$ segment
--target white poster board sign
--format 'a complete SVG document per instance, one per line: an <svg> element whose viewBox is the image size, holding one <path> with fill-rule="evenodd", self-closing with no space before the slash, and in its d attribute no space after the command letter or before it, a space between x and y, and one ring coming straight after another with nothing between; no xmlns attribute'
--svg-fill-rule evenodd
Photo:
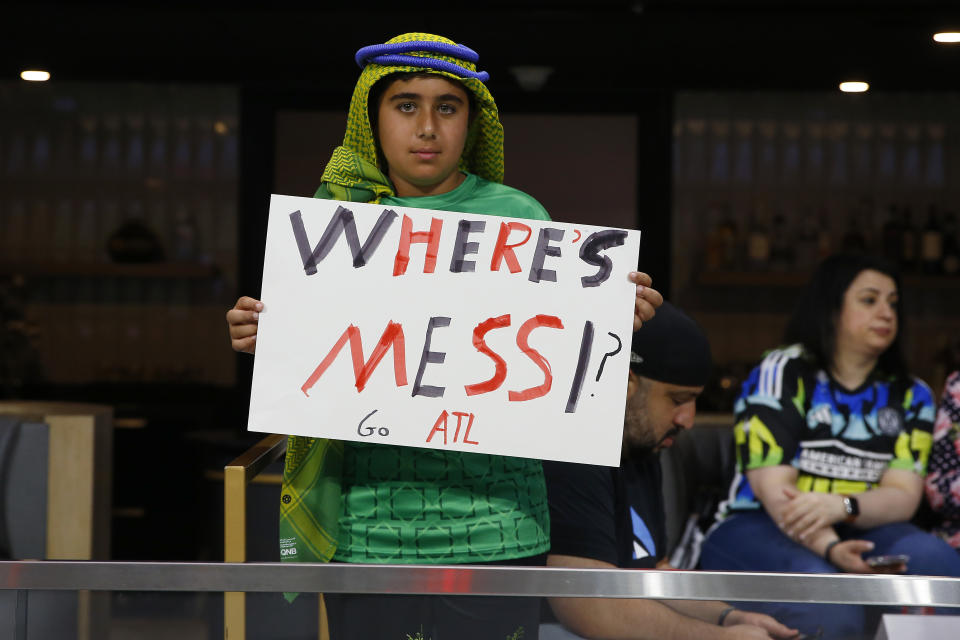
<svg viewBox="0 0 960 640"><path fill-rule="evenodd" d="M627 277L637 266L640 234L634 231L511 218L274 195L270 205L256 353L248 428L256 431L609 465L619 465L636 286Z"/></svg>

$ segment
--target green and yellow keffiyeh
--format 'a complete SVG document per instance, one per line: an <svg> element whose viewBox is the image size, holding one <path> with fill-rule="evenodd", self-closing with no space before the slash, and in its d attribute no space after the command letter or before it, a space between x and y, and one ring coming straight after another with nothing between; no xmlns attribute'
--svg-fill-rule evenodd
<svg viewBox="0 0 960 640"><path fill-rule="evenodd" d="M381 198L395 195L390 179L378 168L376 145L368 116L369 91L378 80L392 73L416 72L435 73L460 82L475 95L477 112L472 118L459 169L502 184L504 171L503 148L503 131L493 97L481 80L431 68L405 64L387 65L370 62L363 69L351 99L343 145L336 148L324 171L315 197L345 201L378 203ZM343 442L321 438L289 436L281 490L280 523L280 556L282 561L328 562L336 551L342 498L341 485ZM434 52L405 51L404 55L446 61L476 73L474 62ZM426 33L408 33L389 40L387 44L427 41L455 45L450 39ZM298 594L288 593L284 595L291 602Z"/></svg>
<svg viewBox="0 0 960 640"><path fill-rule="evenodd" d="M459 166L462 171L473 173L493 182L502 183L504 172L503 131L495 101L486 86L478 78L462 77L451 72L410 65L385 65L372 62L365 66L355 87L348 112L347 127L342 146L336 148L324 171L316 197L359 202L379 202L382 197L394 195L393 186L377 165L376 143L368 115L368 100L370 91L376 82L389 74L421 72L437 74L459 82L472 92L476 101L477 112L473 118ZM453 41L443 37L424 33L407 33L388 40L387 45L420 41L438 42L454 45ZM410 51L405 55L446 61L476 72L476 65L472 62L433 52Z"/></svg>

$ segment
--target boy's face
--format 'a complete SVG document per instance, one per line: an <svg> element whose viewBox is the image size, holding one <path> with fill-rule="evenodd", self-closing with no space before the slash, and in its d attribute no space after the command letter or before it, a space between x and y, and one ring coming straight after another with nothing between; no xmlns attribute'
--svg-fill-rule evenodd
<svg viewBox="0 0 960 640"><path fill-rule="evenodd" d="M381 150L388 164L388 174L399 196L437 195L450 191L459 185L464 177L457 169L465 145L469 123L469 104L466 89L460 84L439 76L416 77L395 79L384 92L378 110L378 133Z"/></svg>

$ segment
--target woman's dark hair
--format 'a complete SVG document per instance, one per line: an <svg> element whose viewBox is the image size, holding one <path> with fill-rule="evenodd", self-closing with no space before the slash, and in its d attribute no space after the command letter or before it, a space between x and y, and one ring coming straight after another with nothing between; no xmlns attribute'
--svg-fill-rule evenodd
<svg viewBox="0 0 960 640"><path fill-rule="evenodd" d="M368 118L371 128L376 149L378 168L386 174L390 171L386 159L382 152L379 139L378 126L378 114L380 105L384 92L394 81L402 79L407 80L418 77L432 78L437 77L453 80L444 76L426 72L399 72L386 75L375 82L368 94L367 106ZM471 125L477 112L476 97L468 87L462 86L468 98L468 118Z"/></svg>
<svg viewBox="0 0 960 640"><path fill-rule="evenodd" d="M854 279L864 270L873 270L890 277L895 282L898 293L902 294L901 278L897 269L890 263L878 257L856 254L839 254L827 258L819 265L801 296L785 330L784 339L786 344L801 343L819 367L828 369L832 366L836 345L837 323L843 308L844 296ZM901 340L905 327L902 303L896 306L897 328L896 336L891 344L879 357L878 368L884 374L906 377L908 373L902 351Z"/></svg>

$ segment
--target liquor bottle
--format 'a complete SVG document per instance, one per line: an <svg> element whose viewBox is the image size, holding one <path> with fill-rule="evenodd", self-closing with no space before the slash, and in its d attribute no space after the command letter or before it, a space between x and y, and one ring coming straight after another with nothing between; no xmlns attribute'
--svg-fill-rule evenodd
<svg viewBox="0 0 960 640"><path fill-rule="evenodd" d="M796 184L799 176L800 166L800 151L801 145L800 141L801 129L800 125L792 122L786 122L783 127L784 135L784 140L781 170L781 179L784 184Z"/></svg>
<svg viewBox="0 0 960 640"><path fill-rule="evenodd" d="M867 249L867 240L864 233L859 208L855 208L850 211L847 217L847 227L841 238L841 248L844 253L864 253Z"/></svg>
<svg viewBox="0 0 960 640"><path fill-rule="evenodd" d="M32 172L36 175L46 177L51 161L51 147L50 134L45 122L38 125L33 138L30 156L30 163Z"/></svg>
<svg viewBox="0 0 960 640"><path fill-rule="evenodd" d="M906 273L917 271L919 263L919 243L920 237L917 229L913 222L910 207L904 206L902 213L902 218L903 222L901 228L902 238L901 261L901 270Z"/></svg>
<svg viewBox="0 0 960 640"><path fill-rule="evenodd" d="M921 235L921 268L924 274L939 274L944 253L943 232L938 222L935 204L929 206L928 213L928 218Z"/></svg>
<svg viewBox="0 0 960 640"><path fill-rule="evenodd" d="M190 177L192 169L193 157L193 137L191 134L190 120L182 116L174 119L175 134L173 148L173 172L175 177L179 179L186 179Z"/></svg>
<svg viewBox="0 0 960 640"><path fill-rule="evenodd" d="M770 234L760 213L756 209L750 218L747 239L747 258L749 266L753 269L760 270L764 270L769 266L771 245L770 238Z"/></svg>
<svg viewBox="0 0 960 640"><path fill-rule="evenodd" d="M27 231L29 217L27 213L26 204L20 199L9 200L0 220L2 233L0 237L0 248L3 252L0 256L0 262L9 263L15 263L26 258L31 254L28 242Z"/></svg>
<svg viewBox="0 0 960 640"><path fill-rule="evenodd" d="M777 179L778 155L777 124L775 120L762 120L758 125L760 136L759 150L756 167L757 181L762 185L769 186L775 184Z"/></svg>
<svg viewBox="0 0 960 640"><path fill-rule="evenodd" d="M130 177L138 178L142 176L145 164L144 125L144 117L140 113L126 116L127 135L125 160L124 165Z"/></svg>
<svg viewBox="0 0 960 640"><path fill-rule="evenodd" d="M183 262L191 262L196 260L198 256L198 231L194 215L186 203L178 202L174 209L172 244L172 256L174 261Z"/></svg>
<svg viewBox="0 0 960 640"><path fill-rule="evenodd" d="M149 120L149 137L147 157L147 170L149 178L159 185L167 175L168 157L168 128L166 119L161 114L153 114Z"/></svg>
<svg viewBox="0 0 960 640"><path fill-rule="evenodd" d="M57 177L62 180L69 181L73 180L76 174L77 151L76 146L76 133L73 120L65 119L60 122L57 132L54 155L53 164Z"/></svg>
<svg viewBox="0 0 960 640"><path fill-rule="evenodd" d="M818 215L818 233L817 238L818 256L818 260L822 260L829 256L833 253L834 243L833 233L831 233L829 212L826 206L822 205Z"/></svg>
<svg viewBox="0 0 960 640"><path fill-rule="evenodd" d="M895 124L891 123L882 123L879 128L880 138L877 153L877 165L876 176L879 181L889 184L896 179L897 169L897 142L896 138L897 128Z"/></svg>
<svg viewBox="0 0 960 640"><path fill-rule="evenodd" d="M17 177L25 171L26 165L26 144L25 133L21 130L13 130L7 142L5 170L8 177Z"/></svg>
<svg viewBox="0 0 960 640"><path fill-rule="evenodd" d="M847 147L848 125L844 122L834 122L828 127L829 147L828 178L831 185L842 186L847 183L848 175L848 166L849 160Z"/></svg>
<svg viewBox="0 0 960 640"><path fill-rule="evenodd" d="M753 183L753 127L753 123L747 119L735 122L736 142L734 153L734 179L738 184L749 185Z"/></svg>
<svg viewBox="0 0 960 640"><path fill-rule="evenodd" d="M729 179L730 165L729 133L730 125L725 121L719 120L711 122L710 130L712 137L712 145L710 165L710 181L715 184L725 185Z"/></svg>
<svg viewBox="0 0 960 640"><path fill-rule="evenodd" d="M960 273L960 238L957 237L957 222L954 212L945 212L943 220L943 255L941 271L946 275L954 276Z"/></svg>
<svg viewBox="0 0 960 640"><path fill-rule="evenodd" d="M818 185L822 183L825 163L825 157L823 137L824 137L824 125L821 123L814 122L807 124L807 140L805 158L805 183L812 185Z"/></svg>
<svg viewBox="0 0 960 640"><path fill-rule="evenodd" d="M723 243L721 225L720 212L716 203L711 203L707 212L707 222L709 230L705 239L704 264L705 271L716 271L722 268L723 264Z"/></svg>
<svg viewBox="0 0 960 640"><path fill-rule="evenodd" d="M909 124L904 129L904 141L902 163L902 180L908 185L916 185L921 179L920 126L916 124Z"/></svg>
<svg viewBox="0 0 960 640"><path fill-rule="evenodd" d="M799 232L796 245L796 257L795 264L796 268L802 271L808 271L813 269L818 261L819 253L819 244L817 220L808 208L804 213L801 220Z"/></svg>
<svg viewBox="0 0 960 640"><path fill-rule="evenodd" d="M79 151L79 158L80 172L81 176L88 178L96 175L98 162L98 125L96 117L87 115L80 118L80 125L81 137Z"/></svg>
<svg viewBox="0 0 960 640"><path fill-rule="evenodd" d="M925 179L927 186L934 187L941 187L944 182L944 142L945 128L943 124L937 123L928 125L927 130L928 139L926 150L925 175Z"/></svg>
<svg viewBox="0 0 960 640"><path fill-rule="evenodd" d="M888 209L887 218L882 228L881 237L881 247L882 255L889 261L896 265L901 265L903 258L903 226L896 206L891 204Z"/></svg>
<svg viewBox="0 0 960 640"><path fill-rule="evenodd" d="M216 129L218 136L219 145L218 162L220 178L230 180L236 176L238 169L238 133L237 118L233 116L227 116L217 123L220 127ZM681 177L681 172L677 171L674 175Z"/></svg>
<svg viewBox="0 0 960 640"><path fill-rule="evenodd" d="M855 141L852 153L852 162L853 182L863 187L870 184L877 169L877 164L874 157L875 149L878 143L875 133L874 124L867 122L860 122L854 126Z"/></svg>
<svg viewBox="0 0 960 640"><path fill-rule="evenodd" d="M197 118L194 123L194 136L196 143L194 172L196 177L204 181L212 180L214 176L214 124L209 118Z"/></svg>
<svg viewBox="0 0 960 640"><path fill-rule="evenodd" d="M770 262L772 269L780 271L785 271L793 267L794 257L793 247L788 234L787 221L781 210L778 210L774 215L771 222L770 247Z"/></svg>
<svg viewBox="0 0 960 640"><path fill-rule="evenodd" d="M116 115L108 115L104 120L101 165L102 177L112 179L120 177L122 160L121 143L121 124L120 117Z"/></svg>
<svg viewBox="0 0 960 640"><path fill-rule="evenodd" d="M56 262L64 262L72 260L75 247L76 233L75 219L73 209L73 202L68 198L60 198L52 219L53 223L51 236L52 252L52 260Z"/></svg>
<svg viewBox="0 0 960 640"><path fill-rule="evenodd" d="M739 239L739 231L737 223L733 216L731 206L727 203L721 204L721 219L719 229L719 235L721 250L721 264L724 269L733 269L737 268L739 261L740 253L738 249Z"/></svg>

